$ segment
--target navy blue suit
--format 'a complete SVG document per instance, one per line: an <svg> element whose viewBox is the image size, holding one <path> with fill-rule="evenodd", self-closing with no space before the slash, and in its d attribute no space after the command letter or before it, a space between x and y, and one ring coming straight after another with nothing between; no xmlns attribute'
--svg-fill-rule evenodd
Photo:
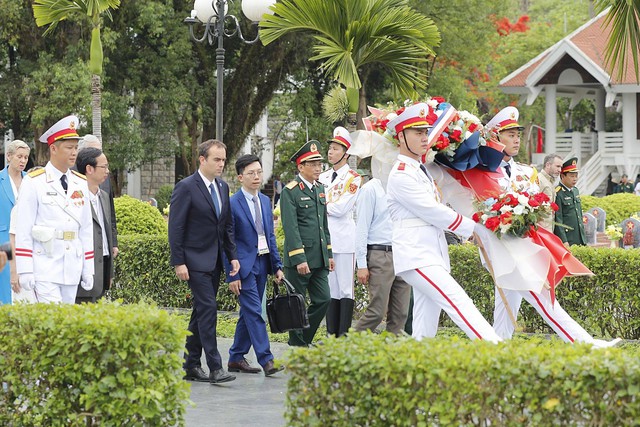
<svg viewBox="0 0 640 427"><path fill-rule="evenodd" d="M262 316L262 299L264 294L267 276L275 273L283 267L278 251L273 226L273 219L270 199L262 193L258 192L260 203L262 220L263 226L269 249L269 253L264 255L258 255L258 235L249 203L242 190L238 190L230 199L231 208L238 259L240 263L240 270L236 276L229 276L230 264L226 262L228 282L241 280L240 303L240 311L233 344L230 350L229 362L236 362L241 361L253 345L258 363L263 366L273 358L270 348L265 322Z"/></svg>
<svg viewBox="0 0 640 427"><path fill-rule="evenodd" d="M189 272L189 284L193 299L193 309L188 329L192 334L186 339L185 369L191 369L200 366L200 360L203 348L209 369L213 371L222 368L221 357L217 348L216 332L217 318L217 306L216 299L222 267L222 250L229 259L237 259L229 201L229 187L223 180L215 179L221 199L221 212L218 218L210 193L198 171L176 184L171 199L169 221L169 241L171 252L171 265L175 266L185 264Z"/></svg>

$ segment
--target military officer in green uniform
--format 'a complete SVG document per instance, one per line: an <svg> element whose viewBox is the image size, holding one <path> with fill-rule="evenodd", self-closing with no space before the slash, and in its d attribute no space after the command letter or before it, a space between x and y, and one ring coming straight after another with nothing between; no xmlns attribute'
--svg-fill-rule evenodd
<svg viewBox="0 0 640 427"><path fill-rule="evenodd" d="M299 173L294 180L288 183L281 193L280 204L282 223L285 236L284 245L284 275L303 296L308 292L311 303L308 308L310 328L303 330L290 331L289 346L309 346L322 320L326 314L330 300L330 291L328 283L328 273L333 270L333 258L327 219L326 198L323 185L317 182L322 169L322 157L318 150L320 142L313 140L306 142L291 158L296 164Z"/></svg>
<svg viewBox="0 0 640 427"><path fill-rule="evenodd" d="M575 186L578 178L577 158L570 158L563 164L560 175L560 182L556 189L556 199L555 201L558 206L558 210L555 215L555 221L554 232L562 241L566 247L573 245L586 245L586 240L583 221L583 215L578 190Z"/></svg>

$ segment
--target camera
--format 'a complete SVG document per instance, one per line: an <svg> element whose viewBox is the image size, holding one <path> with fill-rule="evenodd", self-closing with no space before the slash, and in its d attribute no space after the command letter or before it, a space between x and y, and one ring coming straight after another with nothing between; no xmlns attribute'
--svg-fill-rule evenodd
<svg viewBox="0 0 640 427"><path fill-rule="evenodd" d="M7 258L8 260L12 260L13 256L13 252L11 247L11 243L10 242L6 242L0 245L0 251L4 252L7 254Z"/></svg>

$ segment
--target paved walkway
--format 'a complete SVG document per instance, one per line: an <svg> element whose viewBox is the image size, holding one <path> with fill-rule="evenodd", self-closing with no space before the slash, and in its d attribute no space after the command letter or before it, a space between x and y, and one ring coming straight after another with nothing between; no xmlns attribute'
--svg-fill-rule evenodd
<svg viewBox="0 0 640 427"><path fill-rule="evenodd" d="M196 406L188 406L185 419L187 427L224 426L249 426L258 425L262 427L281 426L286 425L284 416L286 388L288 378L286 369L270 377L265 377L263 373L255 374L235 373L237 380L219 385L213 385L206 383L191 382L191 399ZM228 361L228 352L233 340L226 338L218 338L218 347L222 357L225 369ZM281 360L288 349L288 345L281 343L271 343L271 350L275 358ZM253 350L246 356L252 366L259 366L255 360ZM206 363L203 357L202 365L207 373Z"/></svg>

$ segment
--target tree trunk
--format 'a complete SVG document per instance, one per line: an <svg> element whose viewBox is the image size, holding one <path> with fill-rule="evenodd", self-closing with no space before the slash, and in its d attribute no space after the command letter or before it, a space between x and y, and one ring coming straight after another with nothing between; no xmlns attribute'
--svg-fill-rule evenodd
<svg viewBox="0 0 640 427"><path fill-rule="evenodd" d="M94 136L96 136L102 143L101 126L101 81L100 76L96 74L92 74L91 81L92 109L92 131Z"/></svg>

